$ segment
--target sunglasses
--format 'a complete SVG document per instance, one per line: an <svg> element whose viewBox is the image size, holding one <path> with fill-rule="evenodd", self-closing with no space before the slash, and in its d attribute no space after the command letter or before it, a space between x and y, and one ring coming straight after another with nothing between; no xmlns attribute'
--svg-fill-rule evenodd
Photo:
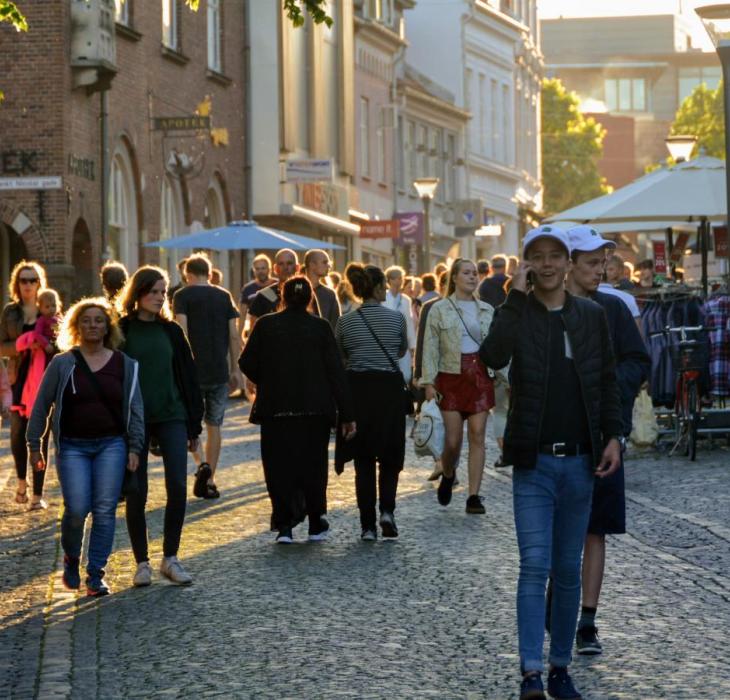
<svg viewBox="0 0 730 700"><path fill-rule="evenodd" d="M36 284L40 281L38 277L28 278L21 278L23 277L19 278L19 283L24 284Z"/></svg>

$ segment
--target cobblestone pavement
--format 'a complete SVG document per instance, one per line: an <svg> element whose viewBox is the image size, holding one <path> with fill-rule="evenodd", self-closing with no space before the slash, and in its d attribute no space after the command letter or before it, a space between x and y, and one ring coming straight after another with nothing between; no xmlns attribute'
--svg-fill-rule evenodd
<svg viewBox="0 0 730 700"><path fill-rule="evenodd" d="M180 556L196 580L192 587L180 588L164 584L157 573L150 589L132 589L133 560L121 517L108 577L115 594L98 602L61 590L59 575L58 523L60 500L55 475L49 473L49 511L29 514L13 503L14 483L6 456L0 465L0 697L27 698L225 697L230 698L458 698L499 700L516 697L517 669L514 599L518 563L512 521L509 470L488 470L483 490L487 516L465 515L463 485L448 509L437 506L428 460L408 457L400 488L397 516L401 534L399 542L360 543L351 467L330 479L329 500L333 537L325 544L305 544L306 526L296 532L301 544L277 548L268 529L269 508L258 458L258 430L246 423L246 408L237 403L226 420L220 501L190 501ZM701 452L696 463L652 452L632 454L628 463L629 535L610 539L603 603L597 618L606 652L600 657L575 659L574 680L589 699L730 698L730 662L726 653L730 623L730 452L718 446ZM153 461L149 517L153 566L159 565L164 491L160 461ZM489 463L497 456L490 438ZM7 434L3 434L3 455L7 454Z"/></svg>

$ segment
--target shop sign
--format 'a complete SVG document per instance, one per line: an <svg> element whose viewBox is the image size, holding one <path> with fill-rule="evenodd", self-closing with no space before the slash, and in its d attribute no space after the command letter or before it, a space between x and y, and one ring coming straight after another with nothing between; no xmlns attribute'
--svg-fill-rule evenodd
<svg viewBox="0 0 730 700"><path fill-rule="evenodd" d="M72 175L86 179L91 181L95 181L95 161L89 158L85 158L72 153L70 153L68 157L68 173Z"/></svg>
<svg viewBox="0 0 730 700"><path fill-rule="evenodd" d="M484 209L482 200L478 198L473 199L457 200L454 204L454 211L455 227L462 228L476 229L482 226L484 222Z"/></svg>
<svg viewBox="0 0 730 700"><path fill-rule="evenodd" d="M682 259L689 240L690 234L685 232L682 232L676 237L670 258L672 263L679 263Z"/></svg>
<svg viewBox="0 0 730 700"><path fill-rule="evenodd" d="M189 115L187 116L165 117L157 117L153 118L153 130L170 131L210 130L210 116Z"/></svg>
<svg viewBox="0 0 730 700"><path fill-rule="evenodd" d="M39 177L0 177L0 191L5 190L37 190L62 189L62 176L41 176Z"/></svg>
<svg viewBox="0 0 730 700"><path fill-rule="evenodd" d="M298 186L298 200L301 205L336 218L347 219L348 209L348 192L344 187L328 184L306 183Z"/></svg>
<svg viewBox="0 0 730 700"><path fill-rule="evenodd" d="M424 238L424 218L422 212L413 212L409 213L396 213L394 217L399 223L400 231L400 236L398 240L399 245L422 245Z"/></svg>
<svg viewBox="0 0 730 700"><path fill-rule="evenodd" d="M333 159L313 159L305 160L306 159L286 160L286 182L292 183L305 182L331 182L333 178Z"/></svg>
<svg viewBox="0 0 730 700"><path fill-rule="evenodd" d="M657 274L666 275L667 271L666 242L661 241L653 241L654 270Z"/></svg>
<svg viewBox="0 0 730 700"><path fill-rule="evenodd" d="M400 222L397 220L372 220L361 223L360 228L360 238L383 239L397 239L400 233Z"/></svg>
<svg viewBox="0 0 730 700"><path fill-rule="evenodd" d="M34 150L8 150L0 152L0 172L9 175L22 175L30 173L37 173L38 169L36 160L39 154Z"/></svg>
<svg viewBox="0 0 730 700"><path fill-rule="evenodd" d="M728 239L728 230L727 226L719 226L713 228L714 242L714 246L715 256L719 258L726 258L730 257L730 242Z"/></svg>
<svg viewBox="0 0 730 700"><path fill-rule="evenodd" d="M415 245L409 245L408 248L408 275L418 275L419 259L419 248Z"/></svg>

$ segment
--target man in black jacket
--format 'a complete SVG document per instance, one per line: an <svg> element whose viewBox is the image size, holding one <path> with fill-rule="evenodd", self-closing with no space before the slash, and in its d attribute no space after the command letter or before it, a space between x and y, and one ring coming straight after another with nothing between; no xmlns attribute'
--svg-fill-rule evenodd
<svg viewBox="0 0 730 700"><path fill-rule="evenodd" d="M556 227L542 226L529 232L523 242L523 261L517 267L507 299L496 312L491 328L479 352L485 364L498 370L511 362L511 405L504 441L504 463L513 465L514 516L520 555L517 607L520 661L523 675L520 700L545 698L542 683L545 610L545 586L551 569L554 581L548 691L555 698L580 698L566 669L570 662L580 596L581 555L590 514L594 477L605 478L619 469L622 431L620 404L608 327L603 309L592 301L572 296L563 289L569 263L570 243L566 233ZM528 293L528 277L533 289Z"/></svg>
<svg viewBox="0 0 730 700"><path fill-rule="evenodd" d="M615 247L615 243L602 238L594 228L582 224L567 231L570 240L572 265L567 279L567 289L573 295L592 299L602 306L607 317L616 363L616 372L621 401L623 429L622 434L625 440L631 434L633 404L643 381L647 378L651 364L644 342L628 307L617 297L597 291L605 267L607 250ZM625 503L624 470L623 466L611 476L597 482L594 489L591 515L584 550L582 576L582 607L576 636L577 652L583 655L594 655L603 652L595 625L595 616L604 575L606 534L625 534Z"/></svg>

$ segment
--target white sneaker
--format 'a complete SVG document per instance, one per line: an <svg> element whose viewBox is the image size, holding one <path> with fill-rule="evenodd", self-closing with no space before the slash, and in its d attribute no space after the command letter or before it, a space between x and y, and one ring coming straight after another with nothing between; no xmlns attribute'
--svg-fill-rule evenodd
<svg viewBox="0 0 730 700"><path fill-rule="evenodd" d="M178 585L188 585L192 583L192 577L187 573L175 555L171 557L163 557L160 567L160 573L172 582Z"/></svg>
<svg viewBox="0 0 730 700"><path fill-rule="evenodd" d="M133 580L133 585L136 587L143 587L151 585L152 579L152 567L148 561L145 561L138 564Z"/></svg>

